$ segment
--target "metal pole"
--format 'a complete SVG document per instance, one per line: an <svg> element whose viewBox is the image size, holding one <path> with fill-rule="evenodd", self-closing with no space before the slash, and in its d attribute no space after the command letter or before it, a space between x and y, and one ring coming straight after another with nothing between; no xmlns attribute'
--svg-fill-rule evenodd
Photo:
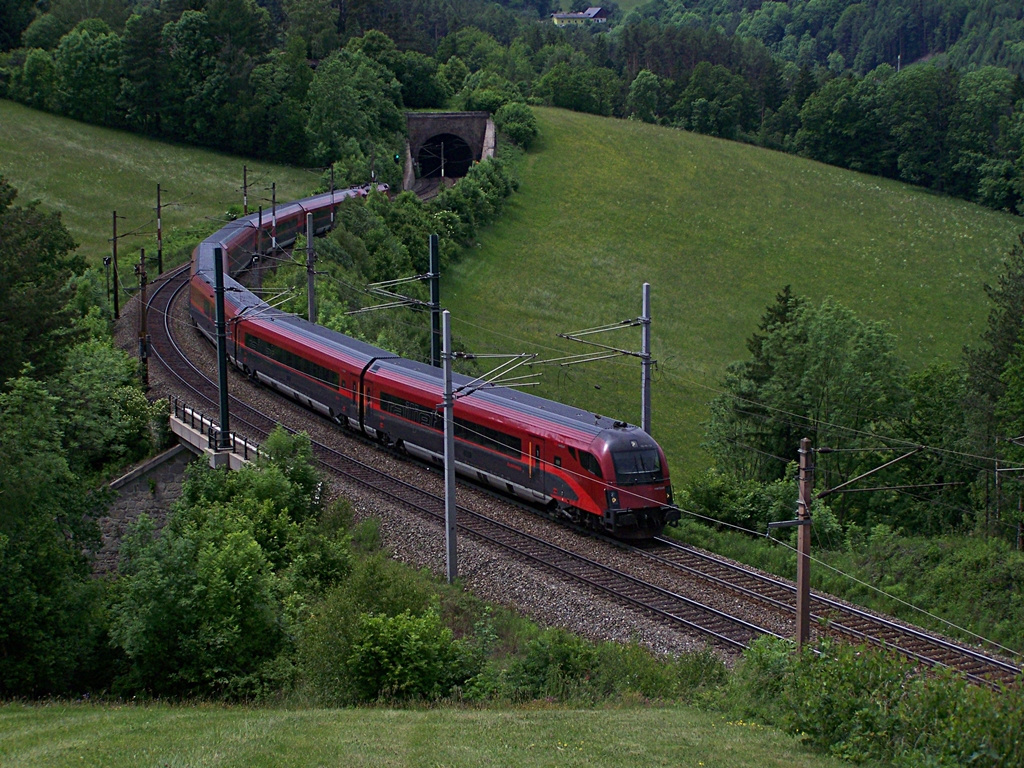
<svg viewBox="0 0 1024 768"><path fill-rule="evenodd" d="M276 182L272 184L272 241L271 246L272 250L277 250L276 231Z"/></svg>
<svg viewBox="0 0 1024 768"><path fill-rule="evenodd" d="M799 456L799 491L798 520L804 523L798 526L796 609L796 639L799 651L809 639L810 617L810 546L811 540L810 509L814 467L812 463L811 442L809 438L803 438L800 443Z"/></svg>
<svg viewBox="0 0 1024 768"><path fill-rule="evenodd" d="M138 351L141 368L142 381L145 387L149 387L148 363L147 298L147 277L145 265L145 250L140 248L140 258L138 270L139 274L140 294L139 333Z"/></svg>
<svg viewBox="0 0 1024 768"><path fill-rule="evenodd" d="M332 162L330 173L331 182L330 180L331 201L332 203L330 211L330 223L332 230L334 225L335 209L335 197L334 199L335 185L334 166Z"/></svg>
<svg viewBox="0 0 1024 768"><path fill-rule="evenodd" d="M317 312L315 296L315 284L313 235L313 213L307 213L306 220L307 254L307 282L308 304L308 318L312 323L317 323Z"/></svg>
<svg viewBox="0 0 1024 768"><path fill-rule="evenodd" d="M455 478L454 435L454 398L452 388L452 356L450 322L450 314L446 309L442 316L444 347L443 357L444 361L444 444L445 490L446 560L446 574L448 583L453 583L458 574L457 563Z"/></svg>
<svg viewBox="0 0 1024 768"><path fill-rule="evenodd" d="M225 293L223 269L223 250L218 246L215 250L215 302L218 369L218 383L220 399L220 438L216 446L216 450L226 450L229 446L228 436L229 424L227 376L227 349L225 313Z"/></svg>
<svg viewBox="0 0 1024 768"><path fill-rule="evenodd" d="M429 265L431 324L431 365L435 367L441 367L441 332L440 279L439 237L436 233L429 236Z"/></svg>
<svg viewBox="0 0 1024 768"><path fill-rule="evenodd" d="M248 214L248 199L247 190L248 186L247 181L247 166L243 164L243 214L246 215Z"/></svg>
<svg viewBox="0 0 1024 768"><path fill-rule="evenodd" d="M159 183L157 186L157 247L158 275L161 275L163 270L162 249L162 224L161 187Z"/></svg>
<svg viewBox="0 0 1024 768"><path fill-rule="evenodd" d="M1000 515L1000 473L998 453L998 437L996 437L994 442L995 448L994 467L995 465L994 492L994 500L995 504L994 521L998 522ZM988 507L986 507L986 535L991 535L991 525Z"/></svg>
<svg viewBox="0 0 1024 768"><path fill-rule="evenodd" d="M651 325L650 302L650 283L643 283L642 314L640 318L642 342L641 349L642 383L641 412L641 427L647 434L651 434Z"/></svg>
<svg viewBox="0 0 1024 768"><path fill-rule="evenodd" d="M263 232L262 229L263 213L262 204L259 207L257 233L257 255L262 255Z"/></svg>
<svg viewBox="0 0 1024 768"><path fill-rule="evenodd" d="M113 272L114 294L114 319L118 320L120 316L119 307L119 283L117 253L117 215L115 210L112 218L113 226L112 249Z"/></svg>

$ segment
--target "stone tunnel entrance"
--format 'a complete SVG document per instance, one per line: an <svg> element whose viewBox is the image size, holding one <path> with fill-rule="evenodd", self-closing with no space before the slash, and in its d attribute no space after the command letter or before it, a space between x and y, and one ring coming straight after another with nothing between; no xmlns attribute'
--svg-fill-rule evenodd
<svg viewBox="0 0 1024 768"><path fill-rule="evenodd" d="M419 169L419 177L424 178L460 178L466 175L474 160L474 152L464 139L449 133L444 133L429 138L422 146L416 159Z"/></svg>
<svg viewBox="0 0 1024 768"><path fill-rule="evenodd" d="M406 113L407 137L402 189L412 189L423 198L436 193L441 186L453 184L456 179L464 177L474 163L493 155L495 147L495 131L493 122L487 112L425 113Z"/></svg>

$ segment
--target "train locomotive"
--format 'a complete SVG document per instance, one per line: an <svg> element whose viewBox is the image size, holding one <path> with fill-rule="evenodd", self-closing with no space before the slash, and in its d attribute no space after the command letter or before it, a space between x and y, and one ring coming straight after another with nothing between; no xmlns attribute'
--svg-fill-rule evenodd
<svg viewBox="0 0 1024 768"><path fill-rule="evenodd" d="M317 195L279 207L270 217L252 215L233 221L200 243L193 253L189 309L195 325L212 341L215 337L214 283L215 253L220 248L223 258L228 359L245 374L345 426L427 462L443 464L443 371L397 355L271 307L233 278L267 247L287 247L304 228L307 214L311 214L316 235L331 229L337 206L347 197L368 195L370 187L364 186ZM459 474L545 508L557 517L623 538L642 539L659 534L666 525L678 522L665 456L659 445L639 427L516 390L500 387L485 387L455 401L455 467ZM469 378L455 373L453 383L456 388L471 383Z"/></svg>

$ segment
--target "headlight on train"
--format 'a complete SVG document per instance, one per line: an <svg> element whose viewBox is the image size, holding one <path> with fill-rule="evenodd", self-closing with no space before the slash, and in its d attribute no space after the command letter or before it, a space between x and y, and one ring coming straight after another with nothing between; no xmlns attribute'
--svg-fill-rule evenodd
<svg viewBox="0 0 1024 768"><path fill-rule="evenodd" d="M619 495L617 490L609 489L606 492L606 498L609 509L619 509Z"/></svg>
<svg viewBox="0 0 1024 768"><path fill-rule="evenodd" d="M674 504L673 493L671 484L666 485L666 498L667 504L671 505Z"/></svg>

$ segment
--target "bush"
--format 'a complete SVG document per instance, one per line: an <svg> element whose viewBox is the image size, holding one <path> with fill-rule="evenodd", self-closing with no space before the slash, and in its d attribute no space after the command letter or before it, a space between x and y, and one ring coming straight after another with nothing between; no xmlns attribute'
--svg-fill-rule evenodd
<svg viewBox="0 0 1024 768"><path fill-rule="evenodd" d="M449 695L454 687L463 683L474 673L473 657L464 643L455 640L451 631L443 625L436 610L432 609L417 618L407 611L393 617L365 614L360 615L351 652L346 662L355 698L360 701L427 699L436 699Z"/></svg>
<svg viewBox="0 0 1024 768"><path fill-rule="evenodd" d="M734 671L726 694L729 699L728 707L741 717L757 717L771 723L776 723L781 715L779 703L791 677L795 661L792 642L766 636L755 639L744 653L741 661Z"/></svg>
<svg viewBox="0 0 1024 768"><path fill-rule="evenodd" d="M897 766L946 765L966 765L1005 768L1024 764L1024 745L1018 736L1024 724L1024 692L1018 687L998 691L968 684L961 676L948 670L922 672L908 660L874 648L822 644L817 653L805 652L796 662L778 701L777 709L786 713L785 728L814 746L842 758L857 761L872 759Z"/></svg>
<svg viewBox="0 0 1024 768"><path fill-rule="evenodd" d="M651 699L674 699L709 685L717 685L725 680L726 670L721 661L711 652L685 654L677 658L660 657L635 643L625 644L607 642L598 645L596 662L591 679L595 698L618 698L635 694Z"/></svg>
<svg viewBox="0 0 1024 768"><path fill-rule="evenodd" d="M219 507L206 510L201 520L191 520L180 526L168 524L154 540L152 525L144 514L123 551L125 560L112 613L111 636L115 646L123 650L130 663L129 672L119 683L125 693L144 691L158 695L198 695L233 698L258 696L274 685L260 678L258 670L274 661L285 640L271 566L252 533L251 523L235 509Z"/></svg>
<svg viewBox="0 0 1024 768"><path fill-rule="evenodd" d="M528 149L539 133L536 119L531 109L525 104L521 102L511 102L502 106L494 116L495 126L510 139L524 149Z"/></svg>

